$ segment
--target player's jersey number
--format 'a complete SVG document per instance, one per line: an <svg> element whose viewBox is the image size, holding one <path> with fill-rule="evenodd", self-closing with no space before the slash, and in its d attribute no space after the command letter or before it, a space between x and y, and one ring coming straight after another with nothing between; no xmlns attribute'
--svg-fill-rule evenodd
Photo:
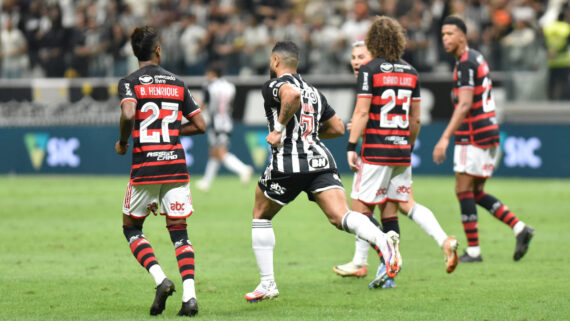
<svg viewBox="0 0 570 321"><path fill-rule="evenodd" d="M495 111L495 104L493 95L491 91L492 85L492 84L491 80L487 77L486 76L483 80L482 87L484 88L484 92L482 94L482 104L483 112L486 112L484 113Z"/></svg>
<svg viewBox="0 0 570 321"><path fill-rule="evenodd" d="M409 124L409 120L408 120L412 91L405 89L399 89L396 94L396 91L392 89L388 89L383 92L381 97L383 100L390 99L385 105L381 107L380 116L380 128L408 128ZM400 101L402 101L402 109L405 113L404 115L398 114L390 114L391 110L396 107L396 98Z"/></svg>
<svg viewBox="0 0 570 321"><path fill-rule="evenodd" d="M143 113L151 111L151 115L143 120L140 125L140 143L160 143L162 138L162 142L166 143L170 142L169 128L169 124L176 121L178 114L178 103L168 102L161 102L161 108L155 102L147 102L142 106L141 111ZM150 134L148 132L148 127L153 123L158 120L160 113L160 109L173 111L172 113L162 119L161 129L161 133L155 131Z"/></svg>

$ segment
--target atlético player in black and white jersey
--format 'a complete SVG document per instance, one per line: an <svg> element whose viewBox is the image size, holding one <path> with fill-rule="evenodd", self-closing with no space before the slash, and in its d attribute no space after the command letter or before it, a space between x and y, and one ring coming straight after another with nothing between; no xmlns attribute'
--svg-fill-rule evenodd
<svg viewBox="0 0 570 321"><path fill-rule="evenodd" d="M265 140L272 146L272 154L270 162L256 187L252 226L252 247L259 267L261 281L255 290L245 295L247 301L254 302L279 296L273 273L273 252L275 241L271 220L283 206L292 201L303 191L308 194L309 199L317 203L333 225L377 245L382 250L387 267L386 278L395 276L399 269L398 233L383 234L366 216L348 209L346 197L337 169L335 161L326 146L321 142L321 138L334 138L344 134L344 125L322 94L314 87L306 82L297 72L299 49L293 42L285 41L276 44L272 50L270 61L271 79L264 84L262 91L269 132Z"/></svg>
<svg viewBox="0 0 570 321"><path fill-rule="evenodd" d="M127 152L129 138L132 133L133 141L131 174L123 205L123 232L137 261L148 270L157 285L155 298L150 310L151 315L161 314L165 307L166 300L175 290L173 282L166 277L157 260L150 244L142 232L144 220L151 213L165 215L167 227L174 246L180 272L183 282L182 306L178 315L195 315L198 311L194 282L194 251L187 234L186 219L193 211L189 183L189 178L184 151L179 139L179 135L191 135L203 133L206 127L199 108L182 80L159 66L162 54L157 32L150 26L135 28L131 36L132 49L139 62L139 69L119 81L118 87L121 103L120 134L119 140L115 145L116 152L122 156ZM189 122L181 126L182 116Z"/></svg>
<svg viewBox="0 0 570 321"><path fill-rule="evenodd" d="M404 30L394 18L383 16L375 19L368 32L366 42L368 50L374 58L359 69L357 84L357 100L351 122L352 126L347 146L347 161L352 170L360 173L360 180L354 184L351 197L371 206L378 205L380 209L382 222L384 231L400 233L397 214L400 202L407 202L411 191L412 178L411 167L411 149L419 132L420 102L420 90L418 74L413 67L401 59L405 46ZM371 285L378 288L392 280L383 278L381 270ZM359 137L363 135L361 158L360 164L355 149Z"/></svg>
<svg viewBox="0 0 570 321"><path fill-rule="evenodd" d="M463 256L459 257L461 262L482 262L478 237L478 222L476 204L485 208L497 218L512 228L516 237L516 246L513 259L517 261L524 256L528 249L528 245L534 233L533 229L522 222L498 199L484 191L484 185L487 179L491 177L499 158L499 128L495 115L495 104L492 93L492 84L487 63L480 53L468 47L466 37L467 29L463 20L455 16L449 16L444 19L441 32L445 50L457 58L453 74L453 96L454 111L450 120L440 139L434 148L433 157L435 163L440 164L446 159L446 152L451 136L455 134L454 163L454 171L456 175L456 184L455 189L460 205L462 222L467 239L468 246Z"/></svg>

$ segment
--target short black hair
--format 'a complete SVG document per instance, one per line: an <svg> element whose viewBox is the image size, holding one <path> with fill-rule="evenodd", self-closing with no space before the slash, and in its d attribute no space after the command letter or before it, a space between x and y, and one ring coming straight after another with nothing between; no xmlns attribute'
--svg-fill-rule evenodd
<svg viewBox="0 0 570 321"><path fill-rule="evenodd" d="M467 34L467 28L465 23L460 17L452 15L448 16L443 20L442 26L445 25L454 25L458 27L464 34Z"/></svg>
<svg viewBox="0 0 570 321"><path fill-rule="evenodd" d="M273 53L281 55L283 63L287 66L297 68L299 60L299 48L294 42L286 40L288 41L280 41L276 43L272 50L272 55Z"/></svg>
<svg viewBox="0 0 570 321"><path fill-rule="evenodd" d="M293 42L288 40L286 41L280 41L276 43L272 50L272 53L281 52L290 54L294 56L298 59L299 53L299 49L297 45Z"/></svg>
<svg viewBox="0 0 570 321"><path fill-rule="evenodd" d="M220 61L215 61L207 65L206 70L206 71L213 72L217 77L221 77L223 75L224 67L223 63Z"/></svg>
<svg viewBox="0 0 570 321"><path fill-rule="evenodd" d="M154 52L159 44L159 39L158 34L154 28L149 26L135 28L131 35L131 44L134 54L138 59L140 61L146 61L151 60L153 52Z"/></svg>

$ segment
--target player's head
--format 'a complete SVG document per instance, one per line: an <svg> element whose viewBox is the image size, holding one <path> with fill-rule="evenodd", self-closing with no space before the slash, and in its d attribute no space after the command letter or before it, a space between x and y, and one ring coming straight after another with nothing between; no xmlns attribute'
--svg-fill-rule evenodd
<svg viewBox="0 0 570 321"><path fill-rule="evenodd" d="M401 58L401 57L404 52L406 44L406 38L403 27L394 19L386 16L378 16L371 26L367 34L366 41L367 47L373 57L380 57L393 62Z"/></svg>
<svg viewBox="0 0 570 321"><path fill-rule="evenodd" d="M441 33L443 45L446 52L456 55L464 49L467 44L466 36L467 30L465 22L460 18L456 16L448 16L443 20Z"/></svg>
<svg viewBox="0 0 570 321"><path fill-rule="evenodd" d="M134 54L140 62L153 60L158 63L160 63L161 51L158 34L155 29L149 26L135 28L131 35L131 44Z"/></svg>
<svg viewBox="0 0 570 321"><path fill-rule="evenodd" d="M281 41L276 43L272 50L270 58L270 74L271 78L275 78L278 74L278 70L283 70L292 71L296 72L299 60L299 50L297 46L294 42L290 41Z"/></svg>
<svg viewBox="0 0 570 321"><path fill-rule="evenodd" d="M361 66L371 60L372 56L368 50L364 41L358 41L353 43L352 47L351 62L351 66L355 75L357 78L360 67Z"/></svg>
<svg viewBox="0 0 570 321"><path fill-rule="evenodd" d="M221 63L219 62L213 62L206 67L206 72L205 74L207 79L210 80L221 77L223 74L223 67Z"/></svg>

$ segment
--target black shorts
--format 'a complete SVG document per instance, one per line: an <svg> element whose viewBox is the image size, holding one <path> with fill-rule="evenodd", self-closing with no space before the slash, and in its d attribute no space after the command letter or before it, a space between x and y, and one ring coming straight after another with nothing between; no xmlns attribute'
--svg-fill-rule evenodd
<svg viewBox="0 0 570 321"><path fill-rule="evenodd" d="M306 173L290 174L285 174L266 170L259 180L258 184L260 188L268 198L282 205L284 205L294 200L302 190L306 192L310 201L315 201L313 194L334 188L339 188L344 190L340 177L336 169L323 171Z"/></svg>

